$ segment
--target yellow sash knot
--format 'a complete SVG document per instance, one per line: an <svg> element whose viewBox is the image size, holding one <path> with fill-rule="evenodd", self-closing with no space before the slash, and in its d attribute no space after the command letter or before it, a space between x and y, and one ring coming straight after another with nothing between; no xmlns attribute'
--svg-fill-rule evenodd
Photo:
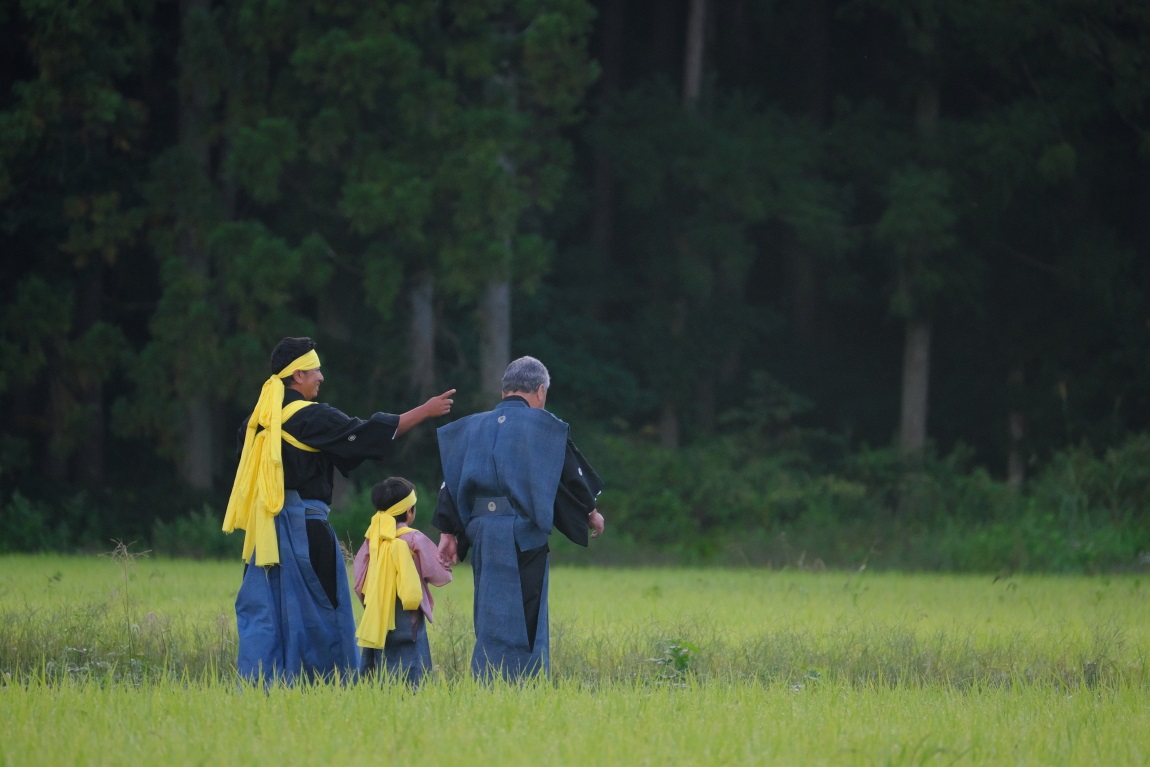
<svg viewBox="0 0 1150 767"><path fill-rule="evenodd" d="M409 546L397 536L412 529L405 527L397 530L395 517L406 513L417 501L413 490L406 498L385 510L377 511L365 535L369 545L369 565L364 587L365 608L357 633L357 644L362 647L383 649L387 632L395 628L395 609L397 597L405 610L417 610L422 600L422 587L420 577Z"/></svg>
<svg viewBox="0 0 1150 767"><path fill-rule="evenodd" d="M254 550L257 566L279 565L280 559L274 520L284 506L284 478L282 460L282 441L286 439L292 444L312 453L319 450L307 446L282 431L282 424L302 408L313 403L301 400L283 407L284 387L282 379L297 370L311 370L321 367L318 355L312 350L288 364L282 371L265 381L258 401L248 421L239 464L222 526L224 532L230 533L237 529L245 530L243 561L249 562Z"/></svg>

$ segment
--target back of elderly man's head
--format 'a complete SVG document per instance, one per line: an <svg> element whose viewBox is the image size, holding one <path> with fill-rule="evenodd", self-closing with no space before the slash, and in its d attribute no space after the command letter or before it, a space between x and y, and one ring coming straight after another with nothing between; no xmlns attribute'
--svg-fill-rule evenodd
<svg viewBox="0 0 1150 767"><path fill-rule="evenodd" d="M535 392L541 386L549 390L550 378L547 368L538 359L528 356L524 356L513 361L509 364L503 376L501 384L503 394L524 393Z"/></svg>

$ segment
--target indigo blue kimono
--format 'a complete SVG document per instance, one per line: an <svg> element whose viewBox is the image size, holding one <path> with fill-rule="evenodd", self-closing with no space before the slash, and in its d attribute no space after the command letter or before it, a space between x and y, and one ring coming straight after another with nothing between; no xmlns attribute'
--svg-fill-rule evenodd
<svg viewBox="0 0 1150 767"><path fill-rule="evenodd" d="M531 408L522 397L507 396L491 411L469 416L437 430L444 481L433 522L440 531L457 535L460 559L470 551L475 583L474 610L475 644L472 656L472 674L483 679L498 671L511 680L549 670L548 583L547 539L554 526L578 544L587 546L588 534L587 514L595 508L595 497L601 488L601 481L568 438L569 426L544 409Z"/></svg>

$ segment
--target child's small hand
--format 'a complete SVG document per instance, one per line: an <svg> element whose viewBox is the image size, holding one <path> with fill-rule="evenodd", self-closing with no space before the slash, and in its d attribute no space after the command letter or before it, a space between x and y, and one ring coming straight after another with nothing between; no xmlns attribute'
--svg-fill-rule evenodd
<svg viewBox="0 0 1150 767"><path fill-rule="evenodd" d="M438 546L438 554L441 565L450 570L452 565L458 563L457 548L457 543L454 535L444 533L441 534Z"/></svg>

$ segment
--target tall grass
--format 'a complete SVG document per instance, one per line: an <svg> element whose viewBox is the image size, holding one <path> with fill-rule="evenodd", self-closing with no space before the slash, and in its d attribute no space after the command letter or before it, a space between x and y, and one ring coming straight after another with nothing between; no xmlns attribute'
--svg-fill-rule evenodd
<svg viewBox="0 0 1150 767"><path fill-rule="evenodd" d="M1039 577L1011 578L696 569L602 570L556 566L552 572L552 677L516 685L475 683L469 676L471 583L467 567L457 569L455 583L437 592L437 621L429 630L437 668L416 693L385 680L256 689L236 678L233 601L243 565L144 558L0 557L0 765L247 764L497 763L503 765L695 765L1146 764L1150 759L1148 587L1136 578Z"/></svg>
<svg viewBox="0 0 1150 767"><path fill-rule="evenodd" d="M236 637L234 613L229 611L228 571L233 575L243 566L218 564L202 567L196 563L145 558L121 544L106 557L19 556L0 558L0 672L7 680L35 677L51 679L102 679L142 681L169 671L197 678L222 677L235 667Z"/></svg>
<svg viewBox="0 0 1150 767"><path fill-rule="evenodd" d="M964 690L823 681L802 687L756 683L648 685L637 682L592 687L570 679L484 687L468 680L432 680L413 695L397 684L274 688L266 694L219 680L197 681L166 675L143 687L89 680L54 683L37 679L0 691L5 730L0 742L0 765L374 764L457 763L516 765L750 765L767 764L920 765L925 764L1136 765L1150 760L1150 719L1143 689L1129 685L1054 694L1048 686L1022 682L1009 688L975 686Z"/></svg>
<svg viewBox="0 0 1150 767"><path fill-rule="evenodd" d="M552 669L555 680L591 685L738 682L799 687L830 682L862 686L976 688L1042 685L1061 691L1122 685L1150 686L1150 620L1146 619L1150 585L1135 577L970 576L695 569L611 569L569 568L553 567L551 598ZM100 678L138 683L166 676L234 681L236 642L233 604L242 564L157 559L21 557L0 558L0 672L7 680ZM450 683L467 678L472 641L470 569L464 565L449 588L436 590L436 622L428 629L438 676Z"/></svg>

